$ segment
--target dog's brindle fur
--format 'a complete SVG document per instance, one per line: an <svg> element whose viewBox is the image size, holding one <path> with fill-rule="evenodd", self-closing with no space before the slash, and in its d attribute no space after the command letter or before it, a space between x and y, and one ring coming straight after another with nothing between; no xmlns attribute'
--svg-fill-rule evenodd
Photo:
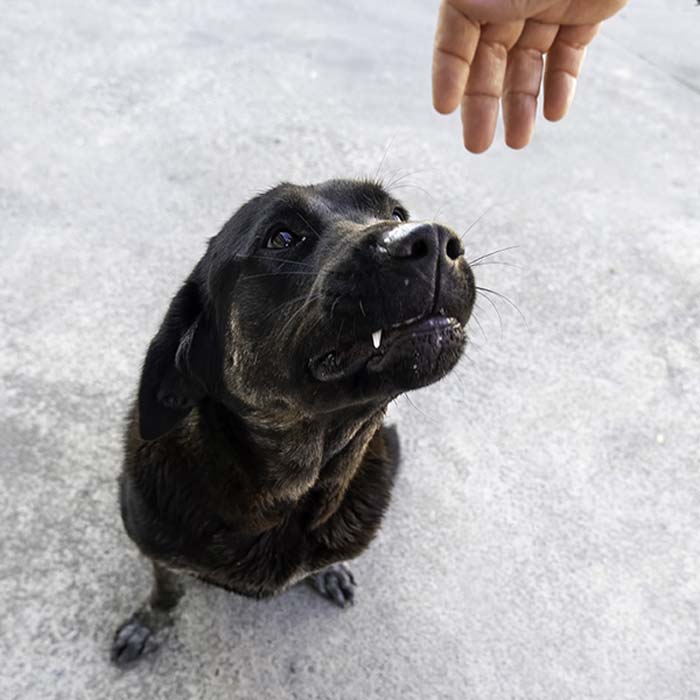
<svg viewBox="0 0 700 700"><path fill-rule="evenodd" d="M155 568L152 597L116 632L112 659L123 665L154 649L183 591L178 575L181 571L242 595L268 597L307 576L317 589L342 606L352 601L355 580L343 562L360 554L374 537L388 505L398 458L396 435L382 424L388 402L400 394L443 377L459 359L465 343L464 329L474 301L474 281L459 238L444 225L408 222L407 211L377 183L335 180L314 186L281 185L245 204L222 229L173 300L145 358L138 397L129 417L120 487L121 510L126 531ZM381 347L375 349L371 333L383 329Z"/></svg>

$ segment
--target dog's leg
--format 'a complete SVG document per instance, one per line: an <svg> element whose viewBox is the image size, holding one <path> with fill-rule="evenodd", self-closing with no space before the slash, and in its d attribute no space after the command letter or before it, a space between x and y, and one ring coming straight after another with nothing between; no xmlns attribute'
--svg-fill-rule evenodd
<svg viewBox="0 0 700 700"><path fill-rule="evenodd" d="M341 562L327 567L316 573L309 575L305 580L318 592L339 607L346 608L352 605L354 601L354 594L356 583L352 572L347 564Z"/></svg>
<svg viewBox="0 0 700 700"><path fill-rule="evenodd" d="M184 593L184 588L179 576L157 563L153 561L154 577L153 587L149 599L119 627L115 634L111 652L112 661L117 665L125 666L156 650L166 635L167 630L173 623L173 612Z"/></svg>

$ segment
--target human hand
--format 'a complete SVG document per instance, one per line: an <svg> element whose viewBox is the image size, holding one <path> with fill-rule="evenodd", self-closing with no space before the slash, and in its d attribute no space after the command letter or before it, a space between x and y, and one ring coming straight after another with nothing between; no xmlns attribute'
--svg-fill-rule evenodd
<svg viewBox="0 0 700 700"><path fill-rule="evenodd" d="M544 117L553 122L565 116L571 104L586 48L595 36L602 21L621 9L628 0L441 0L433 54L433 103L436 110L444 114L453 112L461 103L464 145L470 152L479 153L488 149L493 141L501 100L506 142L511 148L522 148L530 142L534 129L539 94L544 72ZM543 58L546 53L546 68Z"/></svg>

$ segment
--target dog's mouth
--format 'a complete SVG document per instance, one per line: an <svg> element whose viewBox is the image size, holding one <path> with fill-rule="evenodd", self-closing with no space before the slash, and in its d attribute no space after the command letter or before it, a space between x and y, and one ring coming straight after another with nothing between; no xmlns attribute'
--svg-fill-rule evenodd
<svg viewBox="0 0 700 700"><path fill-rule="evenodd" d="M465 326L456 318L438 314L428 316L410 319L373 332L369 337L348 342L314 357L309 362L309 372L319 382L334 382L364 373L368 375L393 374L406 389L413 388L435 381L449 371L459 358L466 343Z"/></svg>

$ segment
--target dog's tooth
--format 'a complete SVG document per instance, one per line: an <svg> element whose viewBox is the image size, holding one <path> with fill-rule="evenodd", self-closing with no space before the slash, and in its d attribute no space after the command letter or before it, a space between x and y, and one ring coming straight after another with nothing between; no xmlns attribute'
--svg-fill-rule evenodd
<svg viewBox="0 0 700 700"><path fill-rule="evenodd" d="M382 334L382 330L381 329L371 334L373 335L372 336L372 340L374 348L377 349L380 347Z"/></svg>

